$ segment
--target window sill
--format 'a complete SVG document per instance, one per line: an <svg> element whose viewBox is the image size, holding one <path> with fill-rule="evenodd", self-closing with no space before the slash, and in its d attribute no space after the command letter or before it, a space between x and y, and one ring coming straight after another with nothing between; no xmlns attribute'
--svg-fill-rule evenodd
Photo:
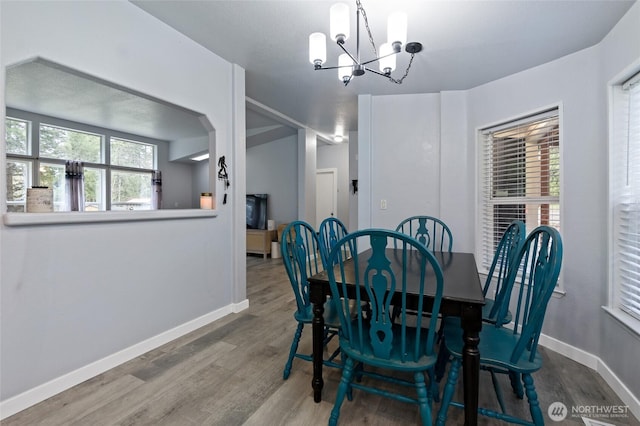
<svg viewBox="0 0 640 426"><path fill-rule="evenodd" d="M3 218L5 226L53 225L58 224L74 224L116 222L141 221L183 219L194 218L217 217L217 211L205 209L171 209L167 210L130 211L86 212L66 212L44 213L4 213Z"/></svg>
<svg viewBox="0 0 640 426"><path fill-rule="evenodd" d="M637 336L640 336L640 321L639 321L624 313L616 309L606 306L602 306L602 309L610 315L616 320Z"/></svg>

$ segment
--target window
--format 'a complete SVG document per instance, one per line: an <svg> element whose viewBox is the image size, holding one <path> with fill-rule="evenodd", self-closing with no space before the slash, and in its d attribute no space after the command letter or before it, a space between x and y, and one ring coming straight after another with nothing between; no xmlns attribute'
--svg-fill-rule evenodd
<svg viewBox="0 0 640 426"><path fill-rule="evenodd" d="M481 205L480 215L481 243L480 249L481 265L485 270L489 269L496 248L504 232L513 220L523 220L529 232L539 225L548 225L560 229L560 135L558 108L554 109L486 129L481 131L481 150L480 183Z"/></svg>
<svg viewBox="0 0 640 426"><path fill-rule="evenodd" d="M110 149L111 147L111 164L113 165L127 167L149 169L153 169L155 156L155 146L148 144L127 140L115 138L111 138Z"/></svg>
<svg viewBox="0 0 640 426"><path fill-rule="evenodd" d="M54 189L54 211L65 210L65 160L75 160L84 162L84 181L85 211L114 210L151 210L151 188L152 172L156 166L157 145L113 136L109 130L78 124L83 130L65 127L50 123L58 120L32 114L24 114L32 120L6 116L7 176L7 203L9 212L26 212L26 189L34 185L47 186ZM12 110L21 118L23 114Z"/></svg>
<svg viewBox="0 0 640 426"><path fill-rule="evenodd" d="M613 289L610 307L630 319L640 321L640 72L620 86L614 87L613 135L610 148L610 191L612 202L613 231L612 236L612 277ZM634 328L640 332L640 323L636 322Z"/></svg>
<svg viewBox="0 0 640 426"><path fill-rule="evenodd" d="M6 133L6 150L7 154L31 155L30 136L30 124L28 121L13 119L8 119L5 121Z"/></svg>
<svg viewBox="0 0 640 426"><path fill-rule="evenodd" d="M92 163L103 163L102 147L104 137L100 135L63 128L44 124L39 125L39 153L40 157L53 159L68 160L75 160Z"/></svg>

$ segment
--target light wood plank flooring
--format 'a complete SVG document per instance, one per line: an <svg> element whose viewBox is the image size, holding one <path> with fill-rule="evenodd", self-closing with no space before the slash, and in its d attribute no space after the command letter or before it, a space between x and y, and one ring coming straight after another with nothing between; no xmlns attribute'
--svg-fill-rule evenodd
<svg viewBox="0 0 640 426"><path fill-rule="evenodd" d="M2 421L3 426L26 425L254 425L327 425L340 374L336 369L325 369L324 402L314 404L310 385L312 372L311 363L295 360L291 376L286 382L282 378L282 372L296 324L292 316L295 303L281 260L249 256L247 274L250 308L240 314L233 314L85 382ZM596 372L543 348L544 368L534 375L543 413L553 401L560 401L569 407L581 405L609 406L623 404ZM419 424L419 416L414 406L355 391L354 401L345 401L341 411L340 425L406 425ZM496 409L497 405L488 375L482 373L480 404ZM528 404L512 396L506 381L503 387L509 410L526 416ZM613 419L593 418L618 425L640 425L630 412L629 417ZM448 424L460 426L463 422L462 410L450 408ZM311 350L311 327L304 329L302 347ZM561 423L568 425L584 425L582 419L570 417ZM502 424L498 421L481 417L480 425ZM436 402L434 406L434 418L439 406ZM547 424L556 424L547 418Z"/></svg>

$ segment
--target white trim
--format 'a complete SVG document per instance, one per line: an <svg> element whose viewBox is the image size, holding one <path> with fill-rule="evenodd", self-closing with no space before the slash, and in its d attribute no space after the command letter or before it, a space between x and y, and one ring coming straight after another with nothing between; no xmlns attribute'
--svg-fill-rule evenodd
<svg viewBox="0 0 640 426"><path fill-rule="evenodd" d="M8 399L0 402L0 420L10 416L104 372L189 333L213 322L231 313L236 313L248 308L249 303L246 299L239 303L231 304L192 320L96 361L68 373Z"/></svg>
<svg viewBox="0 0 640 426"><path fill-rule="evenodd" d="M231 305L231 312L234 313L238 313L249 308L249 301L250 300L246 299L241 302L232 304Z"/></svg>
<svg viewBox="0 0 640 426"><path fill-rule="evenodd" d="M552 337L542 334L540 334L539 344L581 364L597 371L598 365L601 362L598 357L583 350L568 344Z"/></svg>
<svg viewBox="0 0 640 426"><path fill-rule="evenodd" d="M640 419L640 401L627 387L620 379L599 357L573 346L552 337L540 334L539 344L562 355L596 371L611 388L622 401L625 404L629 407L629 411L638 419Z"/></svg>
<svg viewBox="0 0 640 426"><path fill-rule="evenodd" d="M217 210L199 209L168 209L166 210L111 211L93 212L65 212L43 213L5 213L3 217L5 225L10 226L41 225L97 223L112 222L142 221L215 217L218 215Z"/></svg>

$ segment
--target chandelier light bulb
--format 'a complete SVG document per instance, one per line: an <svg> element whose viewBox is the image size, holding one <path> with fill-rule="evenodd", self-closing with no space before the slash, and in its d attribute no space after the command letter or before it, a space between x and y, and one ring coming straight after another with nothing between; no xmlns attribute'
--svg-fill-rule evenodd
<svg viewBox="0 0 640 426"><path fill-rule="evenodd" d="M388 43L380 45L380 53L379 68L382 73L389 74L396 69L396 56L392 45Z"/></svg>
<svg viewBox="0 0 640 426"><path fill-rule="evenodd" d="M388 37L388 43L393 45L399 43L398 50L399 52L399 48L406 43L407 39L407 15L402 12L395 12L388 17L387 33Z"/></svg>
<svg viewBox="0 0 640 426"><path fill-rule="evenodd" d="M350 23L349 8L346 3L337 3L330 7L330 34L331 38L340 43L344 43L350 36Z"/></svg>
<svg viewBox="0 0 640 426"><path fill-rule="evenodd" d="M309 37L309 59L311 63L317 66L320 66L326 62L326 38L325 34L318 32L312 33Z"/></svg>
<svg viewBox="0 0 640 426"><path fill-rule="evenodd" d="M343 82L351 77L352 73L353 61L349 56L350 55L346 54L341 54L338 58L338 74L339 80Z"/></svg>

